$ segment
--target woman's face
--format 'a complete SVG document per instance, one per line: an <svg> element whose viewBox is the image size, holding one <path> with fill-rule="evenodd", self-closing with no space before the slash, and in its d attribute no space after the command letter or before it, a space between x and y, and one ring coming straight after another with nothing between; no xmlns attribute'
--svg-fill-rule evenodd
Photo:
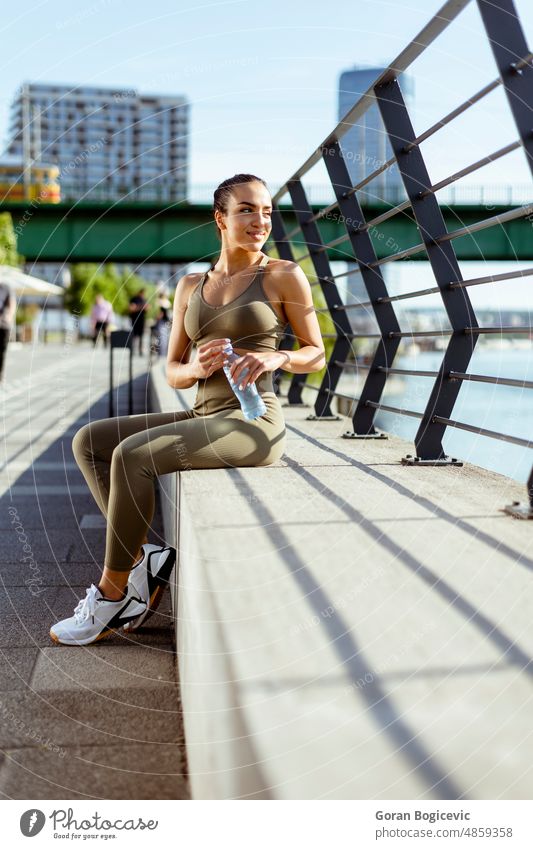
<svg viewBox="0 0 533 849"><path fill-rule="evenodd" d="M269 192L262 183L255 181L233 186L226 215L217 214L219 222L222 226L225 240L228 246L241 248L248 251L260 251L271 231L271 222L272 202Z"/></svg>

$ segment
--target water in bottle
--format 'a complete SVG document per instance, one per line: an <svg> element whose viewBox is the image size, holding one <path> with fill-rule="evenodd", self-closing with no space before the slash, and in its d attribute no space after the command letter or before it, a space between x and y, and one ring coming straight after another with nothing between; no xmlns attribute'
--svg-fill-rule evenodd
<svg viewBox="0 0 533 849"><path fill-rule="evenodd" d="M222 350L227 355L227 363L223 367L231 387L239 401L245 418L251 420L265 414L267 409L263 399L257 389L255 383L251 383L242 390L233 381L230 374L230 369L233 362L241 356L236 354L233 349L231 343L227 343ZM245 368L240 376L240 383L245 377L249 370Z"/></svg>

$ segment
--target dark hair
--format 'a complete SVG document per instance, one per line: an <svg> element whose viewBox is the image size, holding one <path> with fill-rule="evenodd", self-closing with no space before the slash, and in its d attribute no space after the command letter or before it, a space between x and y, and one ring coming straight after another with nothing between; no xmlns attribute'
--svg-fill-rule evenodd
<svg viewBox="0 0 533 849"><path fill-rule="evenodd" d="M232 196L232 188L236 185L253 182L260 182L268 189L267 183L263 179L251 174L237 174L232 177L227 179L220 183L214 193L214 206L213 211L219 210L221 213L226 214L230 196ZM221 240L220 228L216 224L216 229L217 237Z"/></svg>

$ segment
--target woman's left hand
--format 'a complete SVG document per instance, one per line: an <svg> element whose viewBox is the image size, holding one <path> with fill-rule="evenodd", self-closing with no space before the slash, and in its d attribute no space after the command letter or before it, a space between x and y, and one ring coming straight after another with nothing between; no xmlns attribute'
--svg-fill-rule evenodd
<svg viewBox="0 0 533 849"><path fill-rule="evenodd" d="M235 384L239 386L239 389L244 389L250 384L255 382L262 373L275 371L288 361L289 357L287 352L282 351L268 352L243 352L238 349L234 349L235 353L241 354L238 359L233 362L230 369L231 378ZM248 370L241 379L242 374L247 368Z"/></svg>

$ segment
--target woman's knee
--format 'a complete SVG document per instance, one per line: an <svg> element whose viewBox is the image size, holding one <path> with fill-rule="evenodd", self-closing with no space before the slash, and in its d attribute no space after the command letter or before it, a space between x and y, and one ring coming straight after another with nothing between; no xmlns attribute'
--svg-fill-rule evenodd
<svg viewBox="0 0 533 849"><path fill-rule="evenodd" d="M89 451L90 452L92 442L91 433L91 423L88 423L80 428L75 434L72 440L72 449L75 457L85 457Z"/></svg>
<svg viewBox="0 0 533 849"><path fill-rule="evenodd" d="M109 424L109 420L103 419L98 419L84 425L77 431L72 440L72 449L75 457L82 457L93 456L99 449L100 440Z"/></svg>

